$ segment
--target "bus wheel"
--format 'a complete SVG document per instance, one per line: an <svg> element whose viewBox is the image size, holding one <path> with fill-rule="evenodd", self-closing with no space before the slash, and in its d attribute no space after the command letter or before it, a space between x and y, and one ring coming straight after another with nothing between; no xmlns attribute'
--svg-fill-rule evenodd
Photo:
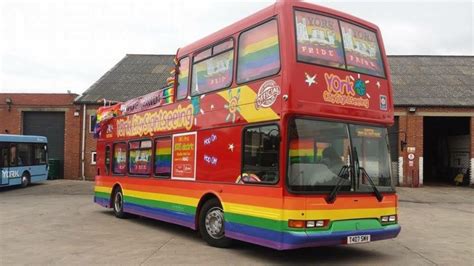
<svg viewBox="0 0 474 266"><path fill-rule="evenodd" d="M225 222L224 217L224 213L222 207L220 203L217 199L211 199L206 202L203 206L200 212L199 232L204 240L210 245L216 247L222 248L230 246L231 242L231 239L225 237L225 230L224 226Z"/></svg>
<svg viewBox="0 0 474 266"><path fill-rule="evenodd" d="M26 173L24 173L21 178L21 187L24 188L28 186L30 182L29 177Z"/></svg>
<svg viewBox="0 0 474 266"><path fill-rule="evenodd" d="M123 209L123 194L121 188L117 188L114 193L113 196L113 208L115 216L119 218L126 218L126 214Z"/></svg>

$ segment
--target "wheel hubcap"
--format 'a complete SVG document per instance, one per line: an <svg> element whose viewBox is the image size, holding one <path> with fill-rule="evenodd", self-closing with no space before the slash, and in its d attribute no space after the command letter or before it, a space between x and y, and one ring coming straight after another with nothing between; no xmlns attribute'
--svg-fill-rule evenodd
<svg viewBox="0 0 474 266"><path fill-rule="evenodd" d="M224 217L222 209L218 208L219 207L214 207L209 210L206 215L205 220L205 225L207 233L213 238L215 239L219 239L223 237L224 235Z"/></svg>
<svg viewBox="0 0 474 266"><path fill-rule="evenodd" d="M115 202L114 200L115 209L118 213L119 212L122 210L123 203L122 199L122 195L121 192L117 192L115 196Z"/></svg>
<svg viewBox="0 0 474 266"><path fill-rule="evenodd" d="M28 180L26 176L23 176L22 178L22 182L25 186L28 182Z"/></svg>

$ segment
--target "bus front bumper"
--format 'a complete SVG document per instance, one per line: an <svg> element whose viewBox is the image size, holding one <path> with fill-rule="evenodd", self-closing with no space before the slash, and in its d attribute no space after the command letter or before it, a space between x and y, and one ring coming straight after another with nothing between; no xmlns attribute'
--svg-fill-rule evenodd
<svg viewBox="0 0 474 266"><path fill-rule="evenodd" d="M397 237L401 230L400 224L394 224L392 225L388 225L381 228L373 229L359 230L341 231L337 232L331 231L326 232L322 231L292 232L286 232L284 235L284 239L282 245L279 249L292 249L308 247L325 246L348 244L348 237L355 236L370 235L370 242L375 241L393 238Z"/></svg>

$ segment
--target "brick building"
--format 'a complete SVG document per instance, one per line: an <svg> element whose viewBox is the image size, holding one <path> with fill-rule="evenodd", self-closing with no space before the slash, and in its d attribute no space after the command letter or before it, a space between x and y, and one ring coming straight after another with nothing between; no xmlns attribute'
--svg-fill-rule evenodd
<svg viewBox="0 0 474 266"><path fill-rule="evenodd" d="M395 124L392 130L393 134L391 138L392 145L392 159L398 167L394 167L398 175L398 184L402 186L420 186L424 184L443 183L453 183L454 176L461 171L466 172L468 168L474 169L474 102L473 73L474 57L470 56L390 56L389 61L391 69L395 104ZM406 148L402 151L399 146L400 141L406 141ZM470 183L474 182L473 174L471 170L470 175ZM395 133L400 130L400 134Z"/></svg>
<svg viewBox="0 0 474 266"><path fill-rule="evenodd" d="M81 131L78 126L81 121L80 113L74 104L74 99L78 96L75 94L36 94L14 93L0 93L0 133L42 135L48 137L49 147L49 157L60 160L60 175L72 179L77 179L80 177L79 164L79 152Z"/></svg>
<svg viewBox="0 0 474 266"><path fill-rule="evenodd" d="M96 173L95 161L93 159L95 155L96 145L96 141L93 136L93 129L95 122L96 109L103 105L105 99L109 102L123 102L136 97L158 90L164 86L169 75L170 70L173 66L174 55L140 55L128 54L80 96L76 98L75 103L81 108L81 115L85 116L86 125L84 129L83 141L84 145L81 151L84 155L84 164L81 163L81 173L87 180L93 180Z"/></svg>

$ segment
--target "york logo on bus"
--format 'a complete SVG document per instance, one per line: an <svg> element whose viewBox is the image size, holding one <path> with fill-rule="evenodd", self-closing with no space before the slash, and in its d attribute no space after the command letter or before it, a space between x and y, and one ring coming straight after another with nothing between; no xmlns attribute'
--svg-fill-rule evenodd
<svg viewBox="0 0 474 266"><path fill-rule="evenodd" d="M14 171L2 170L2 178L16 178L20 177L20 175L18 171Z"/></svg>
<svg viewBox="0 0 474 266"><path fill-rule="evenodd" d="M272 80L268 80L263 83L259 89L258 93L256 98L255 107L257 110L261 108L267 108L273 105L279 95L280 95L281 91L279 86L276 82Z"/></svg>
<svg viewBox="0 0 474 266"><path fill-rule="evenodd" d="M358 79L354 81L349 75L344 78L340 78L338 75L325 73L326 89L323 93L323 100L326 102L339 105L348 105L368 109L370 102L365 83L362 80Z"/></svg>

